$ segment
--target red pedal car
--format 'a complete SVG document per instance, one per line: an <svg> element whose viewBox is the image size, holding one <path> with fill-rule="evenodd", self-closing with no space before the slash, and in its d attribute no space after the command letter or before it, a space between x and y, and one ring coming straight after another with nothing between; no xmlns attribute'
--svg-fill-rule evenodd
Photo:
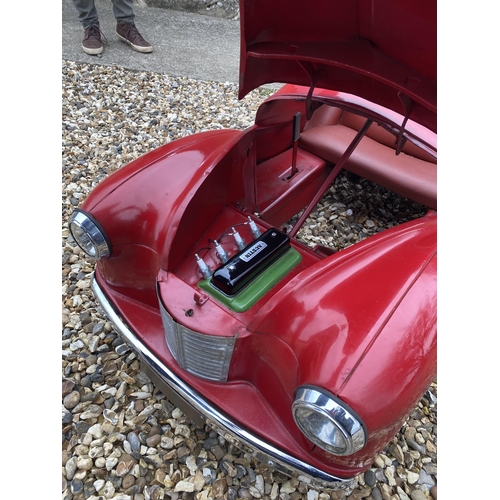
<svg viewBox="0 0 500 500"><path fill-rule="evenodd" d="M171 142L124 166L98 185L71 217L69 227L75 242L96 261L92 291L121 336L138 353L144 370L160 390L198 424L210 423L218 432L262 461L317 488L343 488L356 475L368 469L379 452L396 433L436 375L436 229L437 225L436 52L436 1L347 0L280 1L244 0L240 1L241 30L240 97L267 82L287 83L259 107L254 125L245 130L212 130ZM341 171L366 179L425 207L423 214L336 251L326 245L308 246L296 238L305 221Z"/></svg>

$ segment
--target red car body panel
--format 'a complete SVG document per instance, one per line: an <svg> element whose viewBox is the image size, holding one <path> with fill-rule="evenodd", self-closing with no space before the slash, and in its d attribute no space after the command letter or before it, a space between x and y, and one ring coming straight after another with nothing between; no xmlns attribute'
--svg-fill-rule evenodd
<svg viewBox="0 0 500 500"><path fill-rule="evenodd" d="M431 130L436 131L437 94L436 90L437 68L437 5L435 0L416 2L412 0L318 0L306 4L298 0L278 0L271 3L261 0L241 1L240 98L264 83L283 82L317 87L350 93L404 114L400 93L413 101L412 118Z"/></svg>
<svg viewBox="0 0 500 500"><path fill-rule="evenodd" d="M264 3L260 1L241 2L242 44L241 96L264 81L292 81L260 106L254 125L244 132L231 130L205 132L167 144L123 167L98 185L80 207L98 223L111 246L111 256L97 261L95 277L98 286L132 333L166 368L220 413L275 448L334 477L349 478L367 469L375 457L391 439L436 374L436 284L437 214L431 209L424 217L396 226L341 251L329 254L309 248L292 237L290 244L301 260L247 308L239 311L202 290L196 257L199 253L212 270L221 265L211 241L222 240L228 229L236 225L247 243L253 238L246 220L250 217L262 232L279 227L307 206L328 179L332 164L299 148L300 175L287 177L292 156L290 125L295 115L301 112L300 131L305 128L310 114L322 106L336 106L397 132L403 124L405 138L435 158L436 154L435 114L435 2L316 1L312 7L296 1ZM343 458L324 451L305 438L293 419L292 406L297 388L304 385L322 387L351 407L364 422L368 438L364 448ZM181 368L167 346L161 308L181 327L215 339L235 339L227 380L212 383ZM230 256L240 252L235 242L223 241ZM340 29L332 31L332 17ZM334 32L333 41L321 38ZM375 16L369 23L365 13Z"/></svg>

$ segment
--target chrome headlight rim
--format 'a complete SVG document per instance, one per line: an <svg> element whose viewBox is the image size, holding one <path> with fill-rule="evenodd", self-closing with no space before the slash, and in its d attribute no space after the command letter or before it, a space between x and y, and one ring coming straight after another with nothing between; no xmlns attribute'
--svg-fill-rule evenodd
<svg viewBox="0 0 500 500"><path fill-rule="evenodd" d="M111 245L105 233L98 222L88 213L80 209L76 209L71 215L69 220L68 227L72 237L77 244L85 254L92 258L99 259L105 259L111 257Z"/></svg>
<svg viewBox="0 0 500 500"><path fill-rule="evenodd" d="M338 398L324 389L310 385L302 385L295 392L295 399L292 405L292 411L295 422L301 431L309 440L322 449L336 456L349 456L360 450L365 446L367 439L367 430L361 418L347 405ZM332 426L338 433L335 437L340 437L344 444L342 448L332 442L328 442L320 437L321 432L314 433L304 420L309 411Z"/></svg>

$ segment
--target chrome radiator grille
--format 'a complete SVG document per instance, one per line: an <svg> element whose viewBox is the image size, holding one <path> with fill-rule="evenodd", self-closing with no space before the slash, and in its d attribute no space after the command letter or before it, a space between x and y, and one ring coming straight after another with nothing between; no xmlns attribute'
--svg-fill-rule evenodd
<svg viewBox="0 0 500 500"><path fill-rule="evenodd" d="M221 382L226 382L235 342L235 337L230 338L207 335L191 330L176 322L166 310L160 300L160 309L167 345L172 355L181 367L190 373L204 379Z"/></svg>

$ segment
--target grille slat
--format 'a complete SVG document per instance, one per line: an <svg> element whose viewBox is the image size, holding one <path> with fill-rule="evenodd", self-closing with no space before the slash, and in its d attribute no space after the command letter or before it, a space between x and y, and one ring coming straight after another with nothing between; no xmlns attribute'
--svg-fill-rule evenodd
<svg viewBox="0 0 500 500"><path fill-rule="evenodd" d="M160 300L160 307L166 342L171 354L181 367L190 373L204 379L223 382L227 380L231 360L235 342L235 337L230 338L203 334L189 329L176 322L167 311Z"/></svg>

